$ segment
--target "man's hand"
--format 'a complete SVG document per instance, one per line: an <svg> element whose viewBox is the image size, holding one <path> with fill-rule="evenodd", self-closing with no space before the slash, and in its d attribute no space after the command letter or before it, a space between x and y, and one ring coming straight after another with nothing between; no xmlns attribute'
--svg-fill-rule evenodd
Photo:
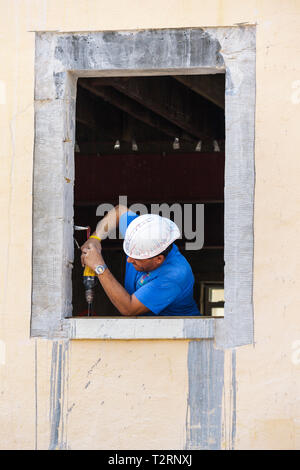
<svg viewBox="0 0 300 470"><path fill-rule="evenodd" d="M95 238L89 238L81 247L81 249L82 251L93 246L101 252L101 245L100 241Z"/></svg>
<svg viewBox="0 0 300 470"><path fill-rule="evenodd" d="M104 264L104 261L101 252L101 248L102 250L101 244L98 240L94 239L89 239L81 248L82 252L81 259L82 267L87 266L94 270L99 264Z"/></svg>

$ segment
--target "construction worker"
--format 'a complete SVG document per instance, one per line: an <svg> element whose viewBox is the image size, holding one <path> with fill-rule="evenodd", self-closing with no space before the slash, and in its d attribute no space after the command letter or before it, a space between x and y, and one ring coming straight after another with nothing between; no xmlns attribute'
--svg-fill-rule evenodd
<svg viewBox="0 0 300 470"><path fill-rule="evenodd" d="M193 296L194 277L190 265L173 242L180 237L180 232L176 224L169 219L152 214L143 215L139 216L124 206L118 205L107 214L98 224L92 238L89 238L81 248L82 252L81 258L82 266L87 266L95 271L102 286L110 300L122 315L129 316L143 315L150 316L156 315L165 316L192 316L200 314ZM117 225L124 238L123 248L127 256L125 280L125 289L115 278L106 265L101 252L101 242Z"/></svg>

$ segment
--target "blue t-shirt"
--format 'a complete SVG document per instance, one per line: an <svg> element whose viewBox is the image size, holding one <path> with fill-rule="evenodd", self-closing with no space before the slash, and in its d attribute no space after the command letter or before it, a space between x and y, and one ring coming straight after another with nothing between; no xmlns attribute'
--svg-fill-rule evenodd
<svg viewBox="0 0 300 470"><path fill-rule="evenodd" d="M174 243L173 247L160 267L150 272L143 272L137 271L131 263L126 261L125 288L130 295L134 294L140 302L148 308L152 313L143 314L149 316L154 314L162 316L194 316L200 314L193 296L194 277L190 266L188 262L180 252ZM131 211L129 211L120 217L119 226L120 231L124 237L128 226L138 215Z"/></svg>

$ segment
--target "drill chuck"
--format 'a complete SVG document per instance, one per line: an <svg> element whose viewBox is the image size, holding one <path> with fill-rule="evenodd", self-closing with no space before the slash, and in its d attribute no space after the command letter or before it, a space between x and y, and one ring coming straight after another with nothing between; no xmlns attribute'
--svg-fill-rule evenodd
<svg viewBox="0 0 300 470"><path fill-rule="evenodd" d="M94 274L94 276L88 276L84 275L83 278L83 282L85 290L85 297L88 304L90 304L93 302L94 296L94 290L97 284L97 278Z"/></svg>

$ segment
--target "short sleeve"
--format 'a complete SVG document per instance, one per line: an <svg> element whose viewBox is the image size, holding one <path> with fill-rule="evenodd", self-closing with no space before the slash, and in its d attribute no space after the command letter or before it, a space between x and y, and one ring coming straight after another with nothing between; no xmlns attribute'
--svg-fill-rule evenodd
<svg viewBox="0 0 300 470"><path fill-rule="evenodd" d="M134 212L130 210L123 214L122 214L119 220L119 229L123 237L125 237L125 233L129 224L139 215Z"/></svg>
<svg viewBox="0 0 300 470"><path fill-rule="evenodd" d="M179 285L173 280L169 279L163 279L160 277L148 283L143 286L134 292L135 297L152 312L155 314L159 314L161 312L173 302L180 293L181 289Z"/></svg>

